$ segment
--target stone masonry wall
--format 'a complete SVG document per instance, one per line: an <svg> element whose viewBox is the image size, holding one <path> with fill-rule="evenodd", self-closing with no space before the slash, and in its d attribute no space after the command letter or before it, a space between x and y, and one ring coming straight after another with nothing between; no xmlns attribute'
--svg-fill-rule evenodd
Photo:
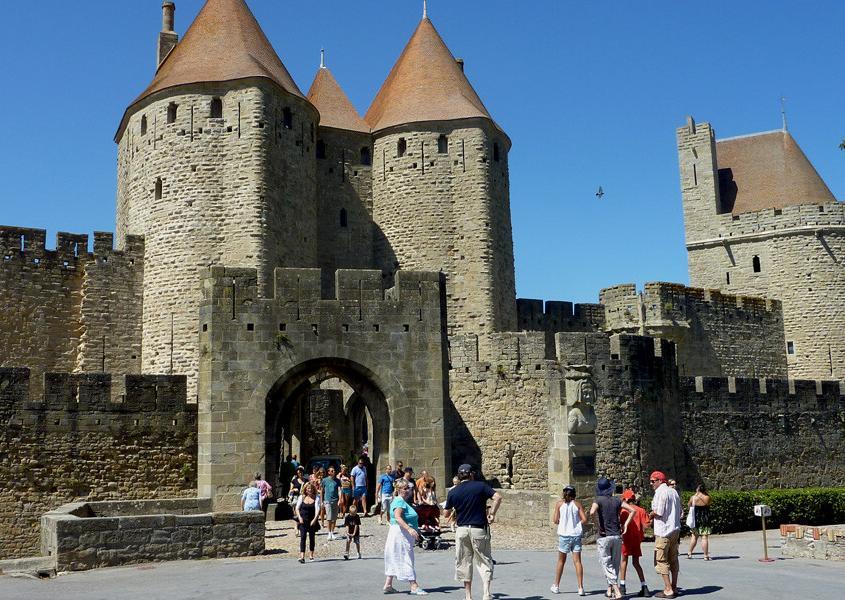
<svg viewBox="0 0 845 600"><path fill-rule="evenodd" d="M495 334L490 337L490 361L478 361L478 342L476 336L470 334L450 336L449 402L447 406L447 430L450 434L453 469L463 463L479 465L485 477L498 487L511 482L515 489L548 491L548 475L551 437L552 410L559 408L562 390L562 376L556 361L546 359L544 334L540 332ZM509 476L508 444L513 451L512 470Z"/></svg>
<svg viewBox="0 0 845 600"><path fill-rule="evenodd" d="M45 230L0 227L0 297L4 310L0 323L0 367L26 366L32 371L30 390L33 398L40 398L43 392L43 375L49 371L139 373L141 364L141 300L144 269L142 239L132 236L125 240L125 251L112 250L112 234L94 233L94 253L88 253L88 235L58 233L56 250L46 250L46 234ZM119 384L114 390L115 396L122 393Z"/></svg>
<svg viewBox="0 0 845 600"><path fill-rule="evenodd" d="M272 283L272 269L278 266L317 266L316 178L314 148L318 115L312 105L264 81L243 81L231 84L185 86L153 97L144 105L137 107L118 137L118 173L117 228L119 245L129 233L146 236L142 365L145 372L189 374L188 396L196 396L197 340L200 270L214 264L228 264L259 269L262 290ZM222 118L211 118L211 103L216 97L222 101ZM290 120L285 120L285 108L291 111Z"/></svg>
<svg viewBox="0 0 845 600"><path fill-rule="evenodd" d="M379 133L375 137L373 177L373 212L376 225L376 266L389 273L395 271L397 262L402 269L442 270L446 274L449 333L470 332L481 334L481 353L486 354L486 333L516 329L514 266L510 216L506 137L485 120L468 121L419 124ZM448 137L446 153L438 153L438 140L442 134ZM401 139L407 147L404 156L398 156Z"/></svg>
<svg viewBox="0 0 845 600"><path fill-rule="evenodd" d="M57 571L76 571L141 563L163 561L251 556L263 553L265 546L264 514L260 511L221 513L200 512L199 505L210 511L210 499L189 499L133 502L99 502L67 504L42 516L42 553L55 557ZM123 507L128 504L133 505L129 515ZM117 504L117 511L111 510Z"/></svg>
<svg viewBox="0 0 845 600"><path fill-rule="evenodd" d="M372 140L369 134L324 127L318 127L318 140L325 150L325 158L317 158L318 247L319 265L322 271L324 296L331 297L334 293L334 272L338 269L368 269L373 267L372 174Z"/></svg>
<svg viewBox="0 0 845 600"><path fill-rule="evenodd" d="M845 256L845 206L841 203L796 205L741 214L723 213L718 192L718 178L712 175L719 167L711 125L705 123L698 125L691 124L678 130L678 143L690 279L692 286L723 290L730 293L764 297L782 301L785 339L795 351L788 356L788 376L798 378L845 378L845 332L841 326L845 317L845 270L841 267ZM755 256L760 268L755 272Z"/></svg>
<svg viewBox="0 0 845 600"><path fill-rule="evenodd" d="M111 376L106 374L82 375L49 373L45 377L44 396L34 403L30 399L30 373L28 369L0 369L0 495L0 558L27 556L38 553L39 539L38 520L41 514L80 497L90 500L188 496L196 495L196 405L185 404L185 377L127 375L124 382L125 396L123 403L112 403Z"/></svg>
<svg viewBox="0 0 845 600"><path fill-rule="evenodd" d="M845 481L845 456L841 450L845 445L845 389L840 382L824 381L711 378L680 378L680 393L685 445L689 458L689 485L703 480L712 488L741 489L807 487L834 485Z"/></svg>
<svg viewBox="0 0 845 600"><path fill-rule="evenodd" d="M669 283L647 283L642 293L638 293L635 284L624 284L601 290L600 298L606 312L606 329L613 333L629 332L664 338L675 343L677 364L681 375L713 376L786 377L787 369L781 303L774 300L723 294L715 290L708 290Z"/></svg>

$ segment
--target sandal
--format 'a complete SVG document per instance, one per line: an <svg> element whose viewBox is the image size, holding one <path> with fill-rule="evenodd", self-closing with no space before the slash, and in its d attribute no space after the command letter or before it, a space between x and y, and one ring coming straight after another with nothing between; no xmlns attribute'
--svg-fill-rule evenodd
<svg viewBox="0 0 845 600"><path fill-rule="evenodd" d="M383 588L383 593L386 594L390 594L395 593L398 591L396 589L391 586L388 586Z"/></svg>
<svg viewBox="0 0 845 600"><path fill-rule="evenodd" d="M705 555L704 558L705 561L710 561L711 559L710 555L708 554L709 555Z"/></svg>
<svg viewBox="0 0 845 600"><path fill-rule="evenodd" d="M687 554L687 558L690 559L692 559L692 552L688 552Z"/></svg>

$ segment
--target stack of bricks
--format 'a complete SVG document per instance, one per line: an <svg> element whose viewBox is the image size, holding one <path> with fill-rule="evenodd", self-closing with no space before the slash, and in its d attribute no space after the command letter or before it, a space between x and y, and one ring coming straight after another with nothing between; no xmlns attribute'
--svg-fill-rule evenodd
<svg viewBox="0 0 845 600"><path fill-rule="evenodd" d="M845 561L845 525L837 525L822 527L814 527L791 524L780 525L781 551L783 555L795 558L807 558L825 560L836 560Z"/></svg>

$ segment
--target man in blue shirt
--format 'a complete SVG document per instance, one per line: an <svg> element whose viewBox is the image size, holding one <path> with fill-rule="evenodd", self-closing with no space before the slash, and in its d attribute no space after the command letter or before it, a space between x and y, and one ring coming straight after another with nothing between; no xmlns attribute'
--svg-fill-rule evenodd
<svg viewBox="0 0 845 600"><path fill-rule="evenodd" d="M493 566L489 525L493 523L502 500L501 495L484 482L475 480L475 471L469 464L464 464L459 467L457 476L461 483L449 491L445 505L444 516L448 520L454 510L457 514L457 528L455 536L456 552L456 579L464 584L466 598L471 599L473 571L474 564L482 578L484 600L492 600L491 587ZM491 498L493 502L490 512L487 512L487 502Z"/></svg>
<svg viewBox="0 0 845 600"><path fill-rule="evenodd" d="M367 477L366 464L363 458L359 458L357 465L352 469L351 474L354 483L353 496L355 503L361 501L361 516L367 516Z"/></svg>
<svg viewBox="0 0 845 600"><path fill-rule="evenodd" d="M392 473L390 464L386 464L384 472L379 478L377 483L376 494L377 501L381 503L381 510L379 514L379 525L384 524L384 518L386 514L388 519L387 523L389 526L390 510L390 506L392 499L394 487L394 478Z"/></svg>

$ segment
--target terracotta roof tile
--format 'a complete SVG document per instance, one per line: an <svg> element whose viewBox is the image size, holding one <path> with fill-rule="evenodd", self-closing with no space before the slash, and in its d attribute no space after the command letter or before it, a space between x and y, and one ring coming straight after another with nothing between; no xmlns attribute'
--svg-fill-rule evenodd
<svg viewBox="0 0 845 600"><path fill-rule="evenodd" d="M158 91L186 84L208 82L222 82L254 77L269 79L291 94L304 97L272 46L244 0L208 0L184 36L159 67L152 82L130 106L126 113L136 104Z"/></svg>
<svg viewBox="0 0 845 600"><path fill-rule="evenodd" d="M374 131L398 125L416 122L451 120L480 117L493 120L484 105L429 19L424 18L419 25L391 71L365 116L365 120Z"/></svg>
<svg viewBox="0 0 845 600"><path fill-rule="evenodd" d="M320 113L320 126L330 127L352 131L370 133L370 128L361 117L328 68L320 67L309 91L307 97Z"/></svg>
<svg viewBox="0 0 845 600"><path fill-rule="evenodd" d="M789 132L780 130L717 141L717 157L722 208L723 212L742 213L801 204L823 204L835 202L834 196Z"/></svg>

